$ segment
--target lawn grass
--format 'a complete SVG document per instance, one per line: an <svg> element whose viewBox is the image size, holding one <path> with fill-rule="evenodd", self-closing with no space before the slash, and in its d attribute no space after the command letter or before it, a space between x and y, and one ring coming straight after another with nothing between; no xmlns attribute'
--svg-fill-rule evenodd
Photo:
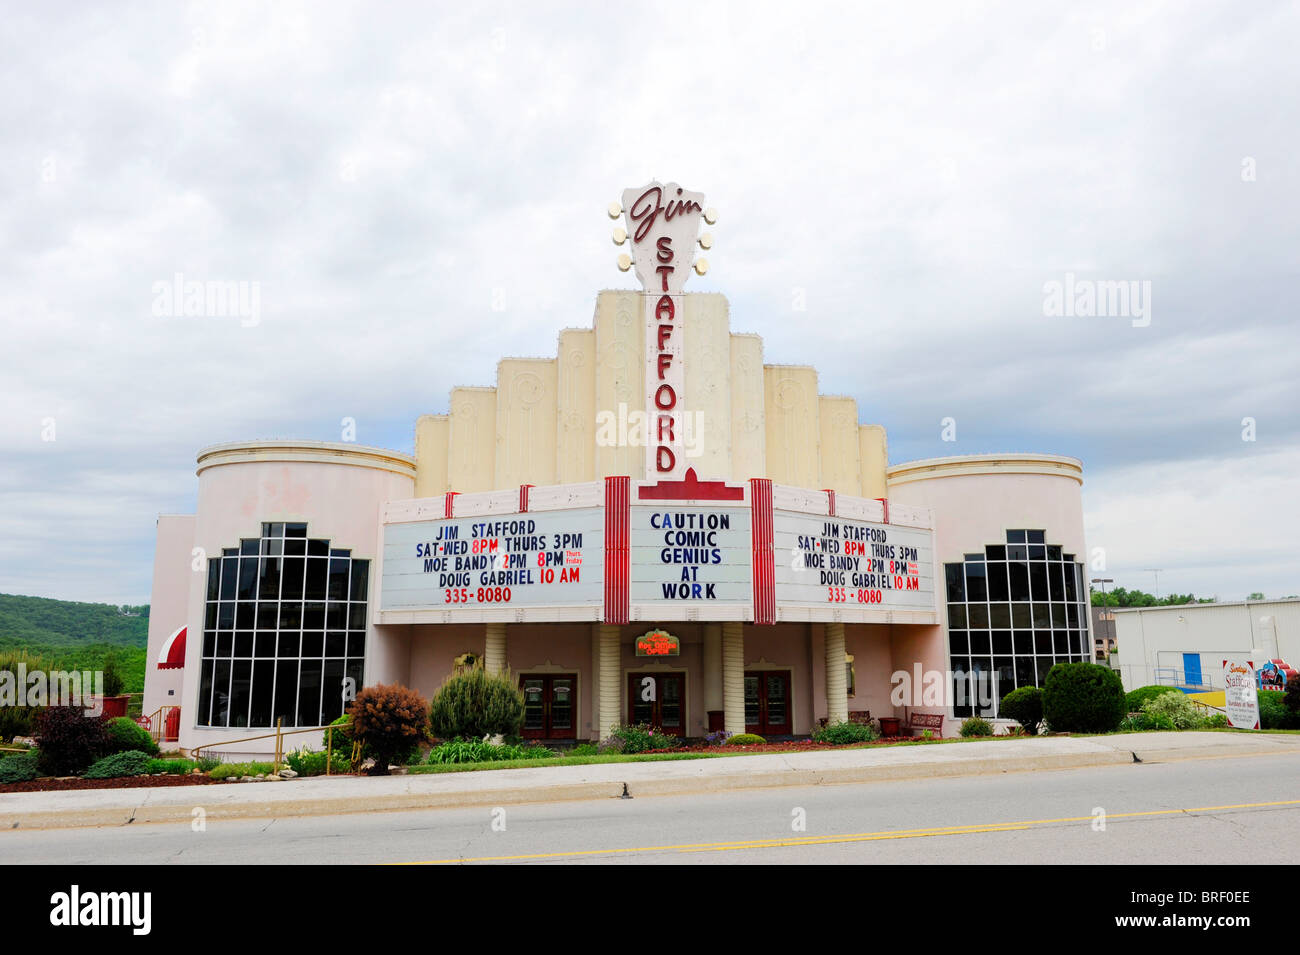
<svg viewBox="0 0 1300 955"><path fill-rule="evenodd" d="M545 759L506 760L471 763L428 764L407 767L407 774L422 774L554 766L584 765L610 763L650 762L708 758L733 754L714 754L688 751L679 753L621 754L610 754L586 756L564 756Z"/></svg>

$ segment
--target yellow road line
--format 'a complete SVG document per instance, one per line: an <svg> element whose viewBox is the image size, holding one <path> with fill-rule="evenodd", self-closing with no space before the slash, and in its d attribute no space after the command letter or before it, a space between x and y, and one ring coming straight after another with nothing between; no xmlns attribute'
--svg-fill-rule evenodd
<svg viewBox="0 0 1300 955"><path fill-rule="evenodd" d="M732 842L680 844L658 846L579 850L515 855L444 859L401 864L426 865L558 859L581 856L607 856L635 853L660 852L708 852L850 843L913 838L998 832L1023 831L1031 828L1057 824L1094 821L1092 815L1074 817L896 830L854 834L745 840ZM1107 820L1214 812L1218 811L1300 806L1300 800L1265 802L1106 814Z"/></svg>

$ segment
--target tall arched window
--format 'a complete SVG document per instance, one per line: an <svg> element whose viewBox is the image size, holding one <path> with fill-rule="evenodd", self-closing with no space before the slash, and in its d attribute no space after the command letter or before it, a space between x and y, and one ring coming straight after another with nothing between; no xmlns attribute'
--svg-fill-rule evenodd
<svg viewBox="0 0 1300 955"><path fill-rule="evenodd" d="M242 539L239 547L224 548L221 557L209 559L197 719L199 726L273 728L280 719L283 726L322 726L343 713L345 692L362 687L367 605L369 560L352 558L350 550L331 548L329 540L308 538L306 523L263 523L261 538Z"/></svg>
<svg viewBox="0 0 1300 955"><path fill-rule="evenodd" d="M1088 639L1087 592L1083 584L1083 565L1058 545L1046 543L1044 530L1007 530L1005 544L986 545L982 553L966 553L962 562L945 564L950 654L955 686L954 716L996 716L999 699L1020 686L1043 686L1048 670L1057 662L1080 662L1092 659Z"/></svg>

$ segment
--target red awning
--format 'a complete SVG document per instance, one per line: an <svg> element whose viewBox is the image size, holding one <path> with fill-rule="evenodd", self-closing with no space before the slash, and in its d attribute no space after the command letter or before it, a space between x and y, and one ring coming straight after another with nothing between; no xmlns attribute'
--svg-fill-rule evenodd
<svg viewBox="0 0 1300 955"><path fill-rule="evenodd" d="M164 642L159 655L158 669L178 669L184 666L186 642L186 627L182 626L178 629Z"/></svg>

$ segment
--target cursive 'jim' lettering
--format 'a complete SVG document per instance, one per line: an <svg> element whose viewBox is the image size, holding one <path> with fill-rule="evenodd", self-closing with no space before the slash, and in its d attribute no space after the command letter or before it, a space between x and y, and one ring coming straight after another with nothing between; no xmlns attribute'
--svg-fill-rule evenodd
<svg viewBox="0 0 1300 955"><path fill-rule="evenodd" d="M637 224L634 236L634 242L641 242L652 227L658 216L662 212L666 221L671 221L675 216L703 211L701 205L693 200L670 199L665 206L662 200L662 188L654 185L639 196L632 205L629 213L631 221ZM679 187L676 191L679 196L684 192Z"/></svg>

